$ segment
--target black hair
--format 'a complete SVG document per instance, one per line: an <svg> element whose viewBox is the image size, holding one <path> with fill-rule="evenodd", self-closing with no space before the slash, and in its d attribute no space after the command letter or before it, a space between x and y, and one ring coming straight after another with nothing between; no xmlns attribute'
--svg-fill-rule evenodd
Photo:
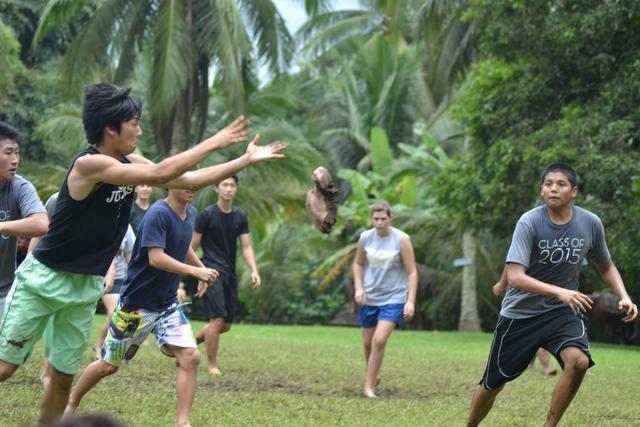
<svg viewBox="0 0 640 427"><path fill-rule="evenodd" d="M14 141L17 142L20 137L20 134L17 129L16 129L10 125L2 121L0 121L0 140L9 139Z"/></svg>
<svg viewBox="0 0 640 427"><path fill-rule="evenodd" d="M63 419L52 425L49 427L126 427L124 424L106 415L94 414L89 415L75 416Z"/></svg>
<svg viewBox="0 0 640 427"><path fill-rule="evenodd" d="M111 127L119 133L123 122L140 117L142 107L139 99L130 95L130 89L124 89L110 83L102 82L100 83L87 85L85 88L82 113L83 124L88 142L93 145L99 145L103 137L103 132L106 127Z"/></svg>
<svg viewBox="0 0 640 427"><path fill-rule="evenodd" d="M239 179L237 175L231 175L233 176L229 176L223 179L217 183L216 182L216 187L223 181L229 178L233 178L236 184L236 187L239 183Z"/></svg>
<svg viewBox="0 0 640 427"><path fill-rule="evenodd" d="M543 184L548 174L554 172L559 172L564 174L569 180L572 186L573 187L577 187L578 182L578 178L576 172L572 167L567 164L563 163L554 163L547 167L543 173L541 177L541 184Z"/></svg>

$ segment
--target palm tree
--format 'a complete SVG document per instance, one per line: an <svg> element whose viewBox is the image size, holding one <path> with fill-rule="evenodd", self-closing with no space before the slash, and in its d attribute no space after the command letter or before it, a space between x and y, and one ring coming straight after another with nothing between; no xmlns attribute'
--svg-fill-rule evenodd
<svg viewBox="0 0 640 427"><path fill-rule="evenodd" d="M315 104L325 120L317 126L323 130L322 143L332 149L328 153L340 166L365 170L370 167L368 156L370 149L367 144L370 129L375 126L385 128L395 151L398 141L418 143L412 131L415 121L432 122L449 106L472 60L475 37L475 26L461 21L466 1L410 0L370 0L362 2L364 9L319 13L297 32L304 44L301 50L309 56L308 73L323 82L322 101Z"/></svg>
<svg viewBox="0 0 640 427"><path fill-rule="evenodd" d="M209 78L212 69L226 91L229 109L235 114L246 112L248 98L255 83L255 66L260 61L264 61L271 72L277 75L286 70L293 52L293 42L282 18L271 0L140 0L136 1L108 0L98 2L91 0L49 0L44 8L34 42L38 42L50 30L70 20L89 9L92 17L68 48L63 61L62 74L67 87L78 89L85 80L87 72L97 68L104 70L108 79L118 84L127 84L140 64L149 68L146 87L152 126L158 153L165 154L175 145L183 148L200 139L205 131L209 108ZM252 39L256 43L257 53L253 50Z"/></svg>

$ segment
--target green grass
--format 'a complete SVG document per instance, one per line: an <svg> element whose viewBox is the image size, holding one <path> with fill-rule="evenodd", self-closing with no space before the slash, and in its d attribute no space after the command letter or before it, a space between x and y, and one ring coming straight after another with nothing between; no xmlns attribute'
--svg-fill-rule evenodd
<svg viewBox="0 0 640 427"><path fill-rule="evenodd" d="M235 325L230 333L222 336L219 362L224 375L214 378L207 374L204 356L200 366L198 390L192 413L193 426L269 426L332 425L439 426L464 425L474 385L482 375L492 335L448 332L394 331L387 348L378 393L380 398L372 401L360 397L364 366L361 348L360 332L357 328L325 327ZM160 353L153 342L140 350L131 365L103 381L84 398L78 413L100 412L110 414L134 426L172 426L175 419L175 363ZM594 343L591 350L597 365L589 371L580 391L563 419L563 426L623 426L640 425L637 381L640 374L640 349ZM544 377L540 370L528 371L505 388L485 422L486 426L538 426L543 424L549 397L557 379ZM37 350L29 361L9 380L0 387L1 426L32 425L36 421L41 390L37 378L42 361L41 352ZM194 322L195 331L202 326L202 322ZM103 321L103 316L97 316L96 325ZM87 350L86 363L90 361L91 352Z"/></svg>

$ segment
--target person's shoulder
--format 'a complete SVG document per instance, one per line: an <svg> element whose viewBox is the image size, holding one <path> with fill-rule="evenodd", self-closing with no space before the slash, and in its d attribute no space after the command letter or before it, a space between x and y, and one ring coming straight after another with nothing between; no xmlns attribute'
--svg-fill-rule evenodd
<svg viewBox="0 0 640 427"><path fill-rule="evenodd" d="M152 218L156 216L161 216L165 215L170 212L171 207L166 203L164 199L159 199L151 205L147 211L143 220L148 217Z"/></svg>
<svg viewBox="0 0 640 427"><path fill-rule="evenodd" d="M246 212L242 209L234 206L232 211L234 216L238 217L239 218L244 219L248 218L248 216Z"/></svg>
<svg viewBox="0 0 640 427"><path fill-rule="evenodd" d="M27 179L22 176L22 175L17 174L11 179L11 183L15 189L20 190L26 189L35 188L31 182Z"/></svg>
<svg viewBox="0 0 640 427"><path fill-rule="evenodd" d="M401 240L405 238L410 238L410 236L406 233L398 228L392 227L392 231L397 238Z"/></svg>
<svg viewBox="0 0 640 427"><path fill-rule="evenodd" d="M545 205L540 205L529 210L522 214L519 219L517 223L525 224L531 226L533 225L544 217L545 213L544 208L545 210Z"/></svg>
<svg viewBox="0 0 640 427"><path fill-rule="evenodd" d="M187 207L187 215L190 217L195 217L197 213L197 211L195 207L191 204L188 204Z"/></svg>
<svg viewBox="0 0 640 427"><path fill-rule="evenodd" d="M599 216L593 212L581 207L574 205L574 212L576 216L577 219L593 222L601 223L602 222Z"/></svg>
<svg viewBox="0 0 640 427"><path fill-rule="evenodd" d="M361 232L360 236L360 240L366 240L370 238L375 232L375 228L372 228Z"/></svg>

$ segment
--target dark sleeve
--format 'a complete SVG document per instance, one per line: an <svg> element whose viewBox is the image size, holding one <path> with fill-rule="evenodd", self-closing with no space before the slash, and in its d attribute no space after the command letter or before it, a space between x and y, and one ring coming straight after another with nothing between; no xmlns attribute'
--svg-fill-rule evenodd
<svg viewBox="0 0 640 427"><path fill-rule="evenodd" d="M595 262L600 263L604 263L609 261L611 257L607 246L604 227L599 217L594 218L594 227L593 245L589 253L589 258Z"/></svg>
<svg viewBox="0 0 640 427"><path fill-rule="evenodd" d="M166 248L166 242L167 232L170 225L170 219L166 212L156 210L156 211L148 213L149 218L146 218L144 225L138 238L141 240L141 248Z"/></svg>
<svg viewBox="0 0 640 427"><path fill-rule="evenodd" d="M210 211L209 209L205 209L197 215L195 223L195 229L194 231L198 233L203 234L206 232L208 225L210 221Z"/></svg>
<svg viewBox="0 0 640 427"><path fill-rule="evenodd" d="M249 233L249 230L248 217L246 213L242 211L239 211L240 214L238 231L238 235L247 234Z"/></svg>

